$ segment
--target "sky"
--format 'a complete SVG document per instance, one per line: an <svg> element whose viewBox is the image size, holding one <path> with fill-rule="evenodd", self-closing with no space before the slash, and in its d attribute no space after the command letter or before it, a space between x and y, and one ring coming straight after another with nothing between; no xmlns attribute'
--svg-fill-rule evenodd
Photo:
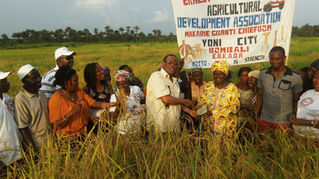
<svg viewBox="0 0 319 179"><path fill-rule="evenodd" d="M151 33L153 29L160 29L163 34L176 33L175 29L174 18L172 9L171 0L0 0L0 34L5 33L10 36L14 32L20 32L27 29L43 30L41 29L54 30L60 28L64 29L68 26L77 30L88 28L92 33L94 28L98 28L100 31L104 31L104 27L107 25L114 29L121 27L132 26L138 25L143 33ZM301 26L307 23L311 25L315 25L319 24L319 0L295 0L295 9L294 26Z"/></svg>

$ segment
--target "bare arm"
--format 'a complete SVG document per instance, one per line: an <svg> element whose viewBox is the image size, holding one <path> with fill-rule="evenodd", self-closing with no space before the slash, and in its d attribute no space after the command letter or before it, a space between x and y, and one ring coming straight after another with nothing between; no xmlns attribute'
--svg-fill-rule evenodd
<svg viewBox="0 0 319 179"><path fill-rule="evenodd" d="M300 118L296 118L295 114L294 116L293 114L289 119L292 124L295 125L304 126L308 126L312 127L319 128L319 120L308 120Z"/></svg>
<svg viewBox="0 0 319 179"><path fill-rule="evenodd" d="M198 118L199 116L197 113L197 111L191 109L186 107L187 106L182 105L182 110L187 113L189 114L194 118Z"/></svg>
<svg viewBox="0 0 319 179"><path fill-rule="evenodd" d="M71 108L71 110L58 120L53 123L53 131L55 132L61 128L64 128L68 123L68 119L70 119L74 114L79 113L82 107L82 105L83 104L79 103L75 105Z"/></svg>
<svg viewBox="0 0 319 179"><path fill-rule="evenodd" d="M257 116L259 119L260 115L263 102L263 90L259 88L257 88L258 93L256 105L256 110Z"/></svg>
<svg viewBox="0 0 319 179"><path fill-rule="evenodd" d="M166 105L185 105L187 107L192 107L194 105L192 101L188 99L176 98L172 96L168 95L166 96L160 97L161 101Z"/></svg>
<svg viewBox="0 0 319 179"><path fill-rule="evenodd" d="M118 102L114 103L99 102L94 102L91 106L91 107L99 109L110 108L108 107L118 106L119 103Z"/></svg>

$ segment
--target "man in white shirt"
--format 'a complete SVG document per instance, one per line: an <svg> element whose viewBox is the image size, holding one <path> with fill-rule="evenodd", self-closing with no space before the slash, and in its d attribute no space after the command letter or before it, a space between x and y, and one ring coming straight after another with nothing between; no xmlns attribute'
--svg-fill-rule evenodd
<svg viewBox="0 0 319 179"><path fill-rule="evenodd" d="M67 48L66 47L62 47L57 49L56 48L55 54L56 64L55 68L54 68L48 72L44 75L41 82L41 86L40 90L44 93L47 99L48 100L49 100L52 94L59 89L60 89L60 86L56 86L52 84L55 80L55 75L57 70L62 66L68 66L72 67L73 66L73 62L74 56L76 53L75 51L71 51Z"/></svg>
<svg viewBox="0 0 319 179"><path fill-rule="evenodd" d="M7 93L10 87L9 83L7 80L7 76L12 72L1 72L0 70L0 166L3 165L9 165L11 164L20 158L21 158L21 146L18 128L16 123L14 119L14 105L12 99L7 95L2 93Z"/></svg>
<svg viewBox="0 0 319 179"><path fill-rule="evenodd" d="M186 107L190 107L194 105L194 103L187 99L180 98L180 88L176 77L174 77L178 68L178 61L176 56L172 54L168 54L164 59L162 63L162 70L152 73L148 81L147 86L146 104L147 110L147 130L155 129L155 131L164 133L167 132L180 132L180 125L181 105L185 105Z"/></svg>

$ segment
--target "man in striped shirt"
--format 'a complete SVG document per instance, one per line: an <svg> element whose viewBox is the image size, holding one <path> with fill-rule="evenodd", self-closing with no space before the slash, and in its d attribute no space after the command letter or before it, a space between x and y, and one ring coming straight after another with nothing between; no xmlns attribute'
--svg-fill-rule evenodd
<svg viewBox="0 0 319 179"><path fill-rule="evenodd" d="M40 90L44 93L47 99L49 100L52 94L59 89L60 89L60 86L54 86L53 83L55 80L55 76L56 72L60 67L64 66L68 66L72 67L73 65L73 60L74 56L76 53L75 51L71 51L67 48L66 47L62 47L57 49L56 48L55 54L56 64L55 68L54 68L46 73L43 77L41 82L41 86Z"/></svg>

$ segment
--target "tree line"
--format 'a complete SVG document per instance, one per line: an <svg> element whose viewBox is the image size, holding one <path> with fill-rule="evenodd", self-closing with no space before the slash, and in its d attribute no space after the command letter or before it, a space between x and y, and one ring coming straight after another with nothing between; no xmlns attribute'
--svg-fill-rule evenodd
<svg viewBox="0 0 319 179"><path fill-rule="evenodd" d="M93 32L91 32L86 28L82 30L76 30L69 27L64 28L66 29L58 29L51 31L45 29L41 30L28 29L21 32L14 32L10 38L7 34L2 34L0 40L0 44L4 45L15 44L23 44L46 43L55 42L59 43L64 42L85 42L89 43L102 42L135 42L140 41L144 42L149 41L176 41L176 35L170 32L169 35L163 35L161 29L156 29L152 30L152 33L147 33L141 32L138 26L130 27L132 26L121 27L117 29L113 29L109 26L105 26L103 32L96 28L93 29Z"/></svg>
<svg viewBox="0 0 319 179"><path fill-rule="evenodd" d="M45 29L41 30L28 29L21 32L14 32L10 38L7 34L2 34L0 40L0 45L9 45L11 46L19 44L49 43L52 42L60 43L63 42L86 42L90 43L101 42L135 42L139 41L143 42L152 41L176 41L176 34L170 33L167 35L163 35L160 29L155 29L150 33L145 34L144 32L140 31L140 29L137 25L133 27L129 26L121 27L117 29L113 29L109 26L105 26L102 32L96 28L94 28L92 33L86 28L82 30L76 30L69 27L64 28L66 29L58 29L51 31ZM296 26L292 26L292 37L319 37L319 25L311 25L307 24L300 27Z"/></svg>
<svg viewBox="0 0 319 179"><path fill-rule="evenodd" d="M311 25L307 24L302 26L301 27L295 26L292 27L292 37L319 37L319 25Z"/></svg>

